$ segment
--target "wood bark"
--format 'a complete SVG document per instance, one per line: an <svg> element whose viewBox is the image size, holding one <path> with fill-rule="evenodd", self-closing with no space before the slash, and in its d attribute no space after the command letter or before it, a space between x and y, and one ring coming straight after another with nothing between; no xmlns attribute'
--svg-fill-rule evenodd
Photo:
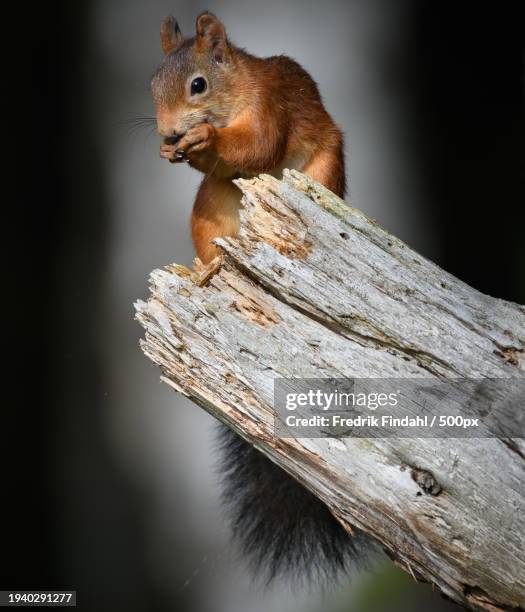
<svg viewBox="0 0 525 612"><path fill-rule="evenodd" d="M521 306L481 294L432 263L314 181L295 171L285 171L282 182L270 176L235 181L244 194L240 235L215 241L225 253L222 261L191 271L177 264L152 272L150 299L136 303L137 318L145 329L142 351L161 369L163 380L239 433L326 503L336 518L350 531L353 524L374 537L399 565L416 577L432 583L454 601L472 609L504 610L525 608L525 446L522 439L343 438L281 439L273 436L273 382L276 377L319 378L512 378L525 376L525 309Z"/></svg>

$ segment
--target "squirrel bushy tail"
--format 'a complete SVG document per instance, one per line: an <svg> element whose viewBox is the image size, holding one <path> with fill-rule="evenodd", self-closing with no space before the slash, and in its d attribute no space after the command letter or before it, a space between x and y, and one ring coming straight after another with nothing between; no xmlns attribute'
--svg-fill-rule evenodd
<svg viewBox="0 0 525 612"><path fill-rule="evenodd" d="M255 576L262 577L268 583L278 576L287 575L295 581L323 581L332 580L355 565L360 565L366 560L372 541L362 532L355 530L355 536L350 536L331 514L326 505L287 473L229 428L220 423L218 437L221 456L220 472L223 486L222 497L234 537L247 560Z"/></svg>

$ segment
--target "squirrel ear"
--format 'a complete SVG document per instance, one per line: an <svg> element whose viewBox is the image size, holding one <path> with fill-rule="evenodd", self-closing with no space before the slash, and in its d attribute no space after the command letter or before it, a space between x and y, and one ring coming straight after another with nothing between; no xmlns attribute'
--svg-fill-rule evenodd
<svg viewBox="0 0 525 612"><path fill-rule="evenodd" d="M224 26L216 16L208 12L204 12L198 16L196 23L197 47L200 50L211 50L215 60L221 63L224 62L227 57L229 50L226 32Z"/></svg>
<svg viewBox="0 0 525 612"><path fill-rule="evenodd" d="M170 15L162 20L160 31L161 44L164 54L168 54L175 49L180 46L184 39L177 22L175 18Z"/></svg>

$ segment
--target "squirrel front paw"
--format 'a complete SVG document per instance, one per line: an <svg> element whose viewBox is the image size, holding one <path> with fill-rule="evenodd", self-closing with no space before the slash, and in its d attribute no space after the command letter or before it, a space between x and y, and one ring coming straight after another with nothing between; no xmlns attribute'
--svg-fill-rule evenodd
<svg viewBox="0 0 525 612"><path fill-rule="evenodd" d="M214 143L216 135L216 129L208 123L201 123L189 129L177 144L176 148L178 152L182 153L191 158L192 154L200 152L211 148Z"/></svg>
<svg viewBox="0 0 525 612"><path fill-rule="evenodd" d="M185 152L181 150L179 145L180 139L173 137L168 137L170 138L165 138L163 142L160 146L160 157L166 159L172 163L178 163L188 161Z"/></svg>

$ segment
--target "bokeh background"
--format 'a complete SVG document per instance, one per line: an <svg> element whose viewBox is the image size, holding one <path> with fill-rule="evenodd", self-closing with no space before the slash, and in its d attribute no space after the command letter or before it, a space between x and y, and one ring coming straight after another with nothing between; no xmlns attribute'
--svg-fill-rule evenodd
<svg viewBox="0 0 525 612"><path fill-rule="evenodd" d="M309 612L455 610L454 606L383 559L370 570L322 591L315 584L307 588L281 582L266 588L252 580L232 546L215 484L214 419L159 382L159 373L139 351L140 328L133 320L133 301L146 297L148 272L171 262L190 264L193 256L188 223L199 174L186 166L171 165L158 158L159 136L130 128L130 118L153 114L148 82L161 57L158 33L160 21L168 12L176 15L184 32L191 35L198 12L212 10L224 21L232 41L258 55L288 54L300 62L319 84L326 105L346 135L351 202L422 253L483 292L525 303L523 266L524 142L523 38L518 17L508 8L461 6L401 0L294 0L181 2L177 0L86 0L33 8L29 18L35 33L24 36L32 67L30 103L40 146L26 160L30 165L20 185L25 201L18 211L24 228L28 296L23 312L25 339L21 365L22 381L16 389L16 423L3 432L5 490L1 588L76 588L81 610L237 612ZM13 324L8 329L20 346L19 328ZM20 234L8 236L19 247Z"/></svg>

